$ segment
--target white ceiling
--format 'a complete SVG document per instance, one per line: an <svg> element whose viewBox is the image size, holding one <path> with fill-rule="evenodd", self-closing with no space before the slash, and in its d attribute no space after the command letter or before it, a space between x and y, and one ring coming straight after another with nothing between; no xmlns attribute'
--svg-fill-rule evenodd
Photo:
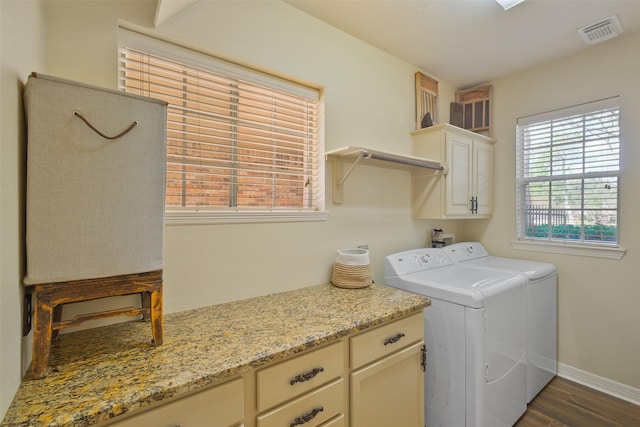
<svg viewBox="0 0 640 427"><path fill-rule="evenodd" d="M527 0L506 11L494 0L282 0L292 6L316 18L412 64L424 71L459 88L465 88L489 82L500 77L590 48L578 35L577 29L617 15L625 31L618 37L624 37L640 30L640 0ZM172 16L201 1L218 1L214 0L158 0L155 21L156 26ZM640 55L640 45L638 51L630 54Z"/></svg>
<svg viewBox="0 0 640 427"><path fill-rule="evenodd" d="M408 62L416 65L422 70L459 88L464 88L488 82L503 76L591 48L582 41L576 30L581 27L595 23L617 14L624 30L620 38L640 30L640 0L527 0L506 11L494 0L284 0L289 4L337 28ZM640 55L640 45L638 50L629 54Z"/></svg>

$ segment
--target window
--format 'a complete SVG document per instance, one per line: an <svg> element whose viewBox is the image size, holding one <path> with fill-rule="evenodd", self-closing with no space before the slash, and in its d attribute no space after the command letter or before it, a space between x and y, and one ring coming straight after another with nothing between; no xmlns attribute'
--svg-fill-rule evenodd
<svg viewBox="0 0 640 427"><path fill-rule="evenodd" d="M119 87L125 91L164 100L169 103L167 116L166 207L168 221L202 221L269 220L320 219L313 214L324 211L324 196L323 151L320 128L321 106L319 90L194 51L121 29L121 48L119 54Z"/></svg>
<svg viewBox="0 0 640 427"><path fill-rule="evenodd" d="M618 191L620 164L620 145L619 102L618 97L519 119L517 125L517 211L518 239L541 242L604 246L618 244Z"/></svg>

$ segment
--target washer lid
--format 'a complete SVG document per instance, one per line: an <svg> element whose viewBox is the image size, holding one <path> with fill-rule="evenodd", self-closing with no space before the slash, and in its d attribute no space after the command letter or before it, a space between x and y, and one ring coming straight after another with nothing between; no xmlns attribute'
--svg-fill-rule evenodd
<svg viewBox="0 0 640 427"><path fill-rule="evenodd" d="M507 290L511 289L517 292L524 290L525 280L522 276L465 267L459 264L454 264L416 272L400 276L389 276L384 278L384 284L420 294L425 296L474 308L481 308L485 306L487 298Z"/></svg>
<svg viewBox="0 0 640 427"><path fill-rule="evenodd" d="M529 280L534 281L547 277L556 273L556 269L553 264L527 260L522 259L518 259L490 256L477 259L461 264L469 267L478 268L483 268L517 274L523 274L527 276Z"/></svg>
<svg viewBox="0 0 640 427"><path fill-rule="evenodd" d="M454 263L463 263L465 266L477 268L484 268L516 274L525 274L532 281L538 280L556 273L556 269L553 264L522 259L498 257L489 254L483 246L477 242L464 242L451 245L444 248L445 252Z"/></svg>

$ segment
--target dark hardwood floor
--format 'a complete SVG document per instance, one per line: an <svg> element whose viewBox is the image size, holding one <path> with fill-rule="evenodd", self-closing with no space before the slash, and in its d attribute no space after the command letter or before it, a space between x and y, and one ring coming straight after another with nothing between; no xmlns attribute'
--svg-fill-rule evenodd
<svg viewBox="0 0 640 427"><path fill-rule="evenodd" d="M556 376L528 406L526 413L518 421L513 427L640 427L640 406L635 405L562 378Z"/></svg>

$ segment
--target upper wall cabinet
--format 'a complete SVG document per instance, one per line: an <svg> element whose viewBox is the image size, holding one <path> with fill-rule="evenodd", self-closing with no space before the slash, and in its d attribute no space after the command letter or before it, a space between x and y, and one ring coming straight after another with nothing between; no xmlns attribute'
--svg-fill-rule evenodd
<svg viewBox="0 0 640 427"><path fill-rule="evenodd" d="M414 171L412 175L412 214L414 218L447 219L490 218L493 211L493 149L494 139L447 124L441 124L412 132L412 152L414 156L426 157L446 165L446 174L435 174L427 170Z"/></svg>

